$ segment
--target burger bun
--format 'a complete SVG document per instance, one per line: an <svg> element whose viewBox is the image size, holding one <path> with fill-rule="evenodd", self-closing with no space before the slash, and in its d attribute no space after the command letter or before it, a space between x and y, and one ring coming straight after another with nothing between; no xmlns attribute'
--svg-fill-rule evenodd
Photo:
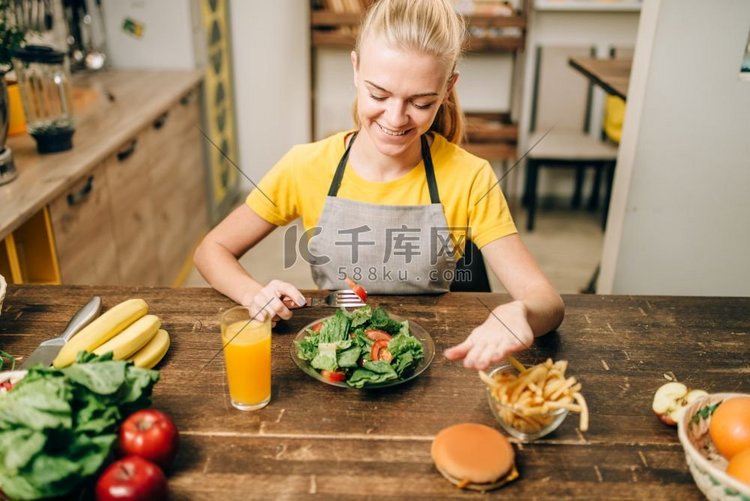
<svg viewBox="0 0 750 501"><path fill-rule="evenodd" d="M438 433L432 443L431 455L438 471L452 483L461 488L482 491L495 489L516 478L518 474L514 462L514 451L507 438L495 429L482 424L472 423L461 423L445 428Z"/></svg>

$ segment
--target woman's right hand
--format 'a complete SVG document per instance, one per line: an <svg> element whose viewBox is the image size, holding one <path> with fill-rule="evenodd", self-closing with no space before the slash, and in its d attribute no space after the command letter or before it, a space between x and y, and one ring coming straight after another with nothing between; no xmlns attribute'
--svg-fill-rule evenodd
<svg viewBox="0 0 750 501"><path fill-rule="evenodd" d="M295 286L289 283L278 280L273 280L258 291L253 293L246 293L242 300L242 305L247 307L252 318L264 321L270 318L275 325L276 320L280 319L289 320L292 316L292 311L284 304L283 299L288 298L294 303L300 306L305 306L305 298Z"/></svg>

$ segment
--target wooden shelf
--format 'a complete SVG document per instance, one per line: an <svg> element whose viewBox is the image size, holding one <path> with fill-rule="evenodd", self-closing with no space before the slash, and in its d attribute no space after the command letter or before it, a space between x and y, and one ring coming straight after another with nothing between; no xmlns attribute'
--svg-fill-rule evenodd
<svg viewBox="0 0 750 501"><path fill-rule="evenodd" d="M471 143L467 142L462 144L463 148L470 153L484 159L491 160L498 160L503 161L515 159L517 158L517 150L516 145L514 145L503 143Z"/></svg>
<svg viewBox="0 0 750 501"><path fill-rule="evenodd" d="M311 24L314 29L317 27L355 27L360 23L363 13L336 12L324 10L311 11Z"/></svg>
<svg viewBox="0 0 750 501"><path fill-rule="evenodd" d="M350 32L348 33L336 30L332 30L328 31L313 31L312 36L312 45L315 47L323 47L344 48L353 49L355 44L356 38L355 34Z"/></svg>
<svg viewBox="0 0 750 501"><path fill-rule="evenodd" d="M493 15L475 14L463 16L468 27L469 26L473 26L489 28L505 28L509 27L526 28L527 24L527 19L525 15L519 15L505 16Z"/></svg>
<svg viewBox="0 0 750 501"><path fill-rule="evenodd" d="M525 32L528 21L526 15L518 15L506 16L477 14L464 16L468 28L477 28L486 30L509 29L519 29L519 35L481 36L469 36L467 47L468 52L510 52L523 50L525 43ZM311 15L312 36L311 41L313 47L335 47L352 48L356 39L356 32L361 20L363 13L347 12L336 12L328 10L312 10Z"/></svg>
<svg viewBox="0 0 750 501"><path fill-rule="evenodd" d="M467 49L470 52L504 52L522 51L525 46L525 36L519 36L480 37L469 37Z"/></svg>
<svg viewBox="0 0 750 501"><path fill-rule="evenodd" d="M466 112L466 140L463 146L469 152L480 157L495 160L508 160L516 157L518 137L518 124L511 122L509 113L473 112Z"/></svg>

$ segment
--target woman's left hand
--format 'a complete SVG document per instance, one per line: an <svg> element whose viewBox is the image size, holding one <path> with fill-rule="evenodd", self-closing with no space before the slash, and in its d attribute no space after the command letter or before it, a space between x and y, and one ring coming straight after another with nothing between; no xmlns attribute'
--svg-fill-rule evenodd
<svg viewBox="0 0 750 501"><path fill-rule="evenodd" d="M462 360L465 367L480 370L486 369L491 365L504 360L509 354L530 348L534 340L534 334L527 320L525 305L519 301L515 301L501 305L494 309L485 322L475 328L463 342L446 350L443 354L450 360Z"/></svg>

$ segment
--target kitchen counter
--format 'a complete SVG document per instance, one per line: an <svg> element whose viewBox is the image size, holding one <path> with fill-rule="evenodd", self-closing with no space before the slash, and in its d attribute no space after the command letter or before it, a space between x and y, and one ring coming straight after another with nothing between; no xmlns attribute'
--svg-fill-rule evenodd
<svg viewBox="0 0 750 501"><path fill-rule="evenodd" d="M27 134L9 138L8 143L14 155L18 178L9 184L0 186L0 240L12 232L54 199L63 194L139 131L152 122L202 80L202 71L115 70L100 73L74 74L74 93L78 98L76 102L76 131L73 137L73 149L62 153L37 155L35 141Z"/></svg>
<svg viewBox="0 0 750 501"><path fill-rule="evenodd" d="M217 315L234 303L212 289L40 286L10 286L0 318L1 348L15 355L27 355L43 340L61 332L70 316L93 295L101 295L106 309L128 298L143 297L173 338L171 349L159 366L162 380L155 387L152 405L172 415L181 434L180 450L169 480L173 499L296 499L318 496L322 499L382 498L423 499L478 499L479 494L458 490L439 475L430 459L430 443L440 429L459 422L475 422L497 427L477 373L442 357L443 350L465 338L473 326L487 318L488 309L508 300L507 295L450 293L439 296L374 296L369 301L425 327L436 343L436 357L426 371L409 383L378 391L360 391L333 387L312 379L295 365L289 353L294 334L311 321L334 313L331 308L305 308L273 330L272 402L261 411L239 412L228 401ZM520 479L481 497L552 498L703 499L688 471L676 430L661 423L650 409L654 391L674 375L689 386L713 392L750 392L747 362L750 358L750 298L722 298L572 295L564 297L567 307L565 322L558 331L538 339L532 349L517 356L525 364L535 364L548 358L569 360L568 374L580 380L590 411L590 431L578 432L578 415L569 415L558 430L534 443L515 446ZM305 295L322 296L324 291L306 291Z"/></svg>

